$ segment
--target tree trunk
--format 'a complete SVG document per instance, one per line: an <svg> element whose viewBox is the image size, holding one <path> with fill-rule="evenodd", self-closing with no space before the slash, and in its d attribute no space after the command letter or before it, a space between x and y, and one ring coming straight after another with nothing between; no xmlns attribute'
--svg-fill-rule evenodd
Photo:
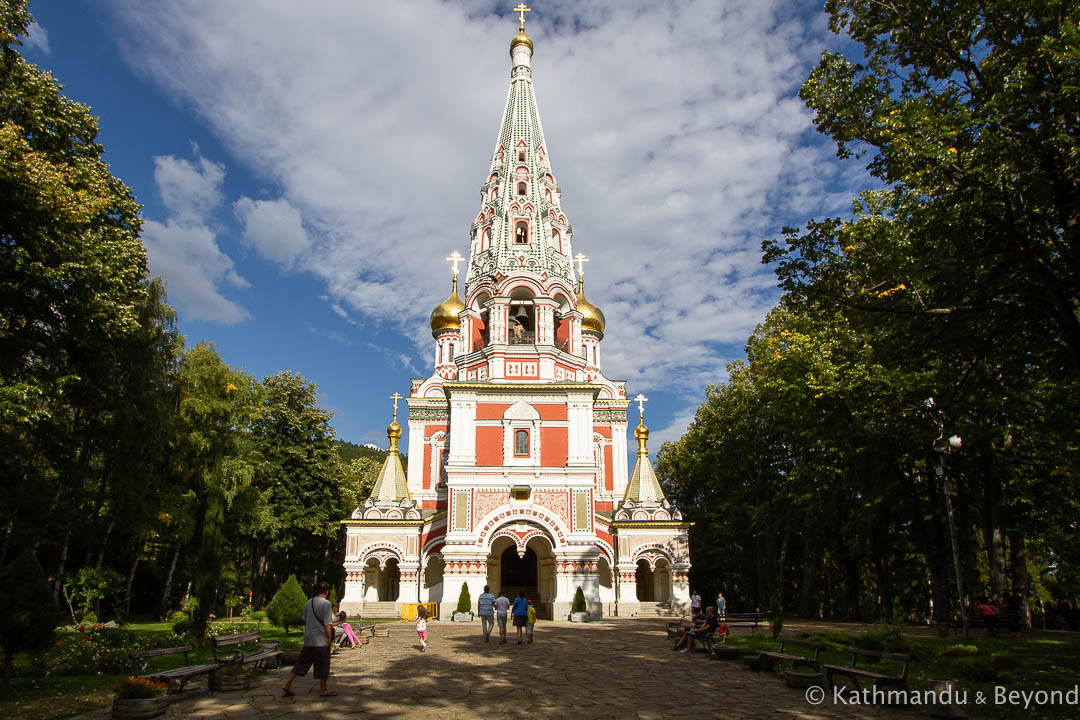
<svg viewBox="0 0 1080 720"><path fill-rule="evenodd" d="M1009 534L1009 541L1012 558L1012 575L1013 595L1017 603L1016 611L1022 621L1027 627L1031 627L1031 610L1029 598L1030 590L1030 580L1026 563L1025 538L1019 530L1012 530Z"/></svg>
<svg viewBox="0 0 1080 720"><path fill-rule="evenodd" d="M798 617L805 619L811 616L812 588L816 557L813 553L810 532L804 530L803 539L802 575L800 587L800 595L798 605Z"/></svg>
<svg viewBox="0 0 1080 720"><path fill-rule="evenodd" d="M94 568L100 570L101 568L108 541L115 526L115 518L110 520L100 546Z"/></svg>
<svg viewBox="0 0 1080 720"><path fill-rule="evenodd" d="M53 588L54 599L58 604L62 581L63 574L64 574L71 534L71 523L69 519L66 527L64 537L60 550L60 555L54 577L54 590Z"/></svg>
<svg viewBox="0 0 1080 720"><path fill-rule="evenodd" d="M165 581L160 610L161 617L165 619L168 608L169 595L173 578L179 555L181 546L181 538L178 536L175 541L174 547L171 560Z"/></svg>
<svg viewBox="0 0 1080 720"><path fill-rule="evenodd" d="M990 583L991 604L995 604L1006 587L1005 560L1005 540L1001 525L1001 481L993 455L993 449L989 443L980 443L979 454L982 470L984 490L983 507L983 539L987 554L987 560Z"/></svg>
<svg viewBox="0 0 1080 720"><path fill-rule="evenodd" d="M145 545L145 541L141 541L138 545L128 574L125 588L124 607L125 619L130 616L130 611L131 593L134 579L137 567L141 559L141 555Z"/></svg>

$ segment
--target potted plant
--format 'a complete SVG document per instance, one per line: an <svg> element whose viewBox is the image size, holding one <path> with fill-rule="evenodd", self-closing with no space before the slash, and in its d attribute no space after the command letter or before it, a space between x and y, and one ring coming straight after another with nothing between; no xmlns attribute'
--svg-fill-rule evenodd
<svg viewBox="0 0 1080 720"><path fill-rule="evenodd" d="M471 599L467 583L463 584L461 590L455 611L452 615L452 621L456 622L473 621L473 614L471 610Z"/></svg>
<svg viewBox="0 0 1080 720"><path fill-rule="evenodd" d="M163 715L169 704L167 683L147 678L128 676L113 686L114 692L114 700L112 708L112 718L150 718Z"/></svg>
<svg viewBox="0 0 1080 720"><path fill-rule="evenodd" d="M237 662L222 665L210 675L210 686L212 691L236 691L250 689L252 673L246 669L242 663Z"/></svg>
<svg viewBox="0 0 1080 720"><path fill-rule="evenodd" d="M590 614L588 611L582 587L580 585L576 591L573 602L570 615L569 620L573 622L588 622L590 619Z"/></svg>

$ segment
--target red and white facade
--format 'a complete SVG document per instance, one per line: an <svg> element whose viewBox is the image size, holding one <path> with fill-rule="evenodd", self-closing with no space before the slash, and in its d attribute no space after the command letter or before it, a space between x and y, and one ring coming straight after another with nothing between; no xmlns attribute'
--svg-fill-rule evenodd
<svg viewBox="0 0 1080 720"><path fill-rule="evenodd" d="M511 83L499 135L470 233L471 246L463 292L459 296L456 271L452 295L432 313L433 373L413 380L408 397L407 470L392 452L373 495L346 522L346 589L341 604L348 612L364 612L364 603L441 601L448 612L457 602L462 585L467 583L473 605L485 584L513 592L523 588L545 614L558 618L568 614L577 588L582 588L592 615L638 613L646 602L678 610L689 604L687 524L663 496L644 450L645 425L638 426L639 454L632 481L627 465L627 396L624 382L605 378L599 361L604 315L586 299L572 256L572 229L564 212L534 98L531 71L532 43L522 30L511 45Z"/></svg>

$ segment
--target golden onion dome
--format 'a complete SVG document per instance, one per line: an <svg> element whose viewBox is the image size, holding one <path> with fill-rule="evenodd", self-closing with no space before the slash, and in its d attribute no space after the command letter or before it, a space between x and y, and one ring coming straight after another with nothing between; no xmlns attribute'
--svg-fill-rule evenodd
<svg viewBox="0 0 1080 720"><path fill-rule="evenodd" d="M460 321L459 314L465 309L465 305L457 291L458 278L456 274L453 279L453 286L450 295L432 311L430 318L430 326L433 335L437 335L441 330L460 328Z"/></svg>
<svg viewBox="0 0 1080 720"><path fill-rule="evenodd" d="M521 28L518 34L512 39L510 46L510 52L512 56L515 47L522 44L527 45L531 53L534 47L531 38L524 32L524 28Z"/></svg>
<svg viewBox="0 0 1080 720"><path fill-rule="evenodd" d="M393 447L397 446L397 440L401 437L403 430L402 426L397 422L395 414L395 418L387 428L387 435L390 440Z"/></svg>
<svg viewBox="0 0 1080 720"><path fill-rule="evenodd" d="M643 420L639 421L639 425L635 429L635 437L638 441L647 440L649 436L649 431L648 427L644 425Z"/></svg>
<svg viewBox="0 0 1080 720"><path fill-rule="evenodd" d="M577 309L582 315L581 327L583 331L592 331L602 336L606 325L606 321L603 313L599 308L587 300L583 290L583 279L579 279L579 287L576 301Z"/></svg>

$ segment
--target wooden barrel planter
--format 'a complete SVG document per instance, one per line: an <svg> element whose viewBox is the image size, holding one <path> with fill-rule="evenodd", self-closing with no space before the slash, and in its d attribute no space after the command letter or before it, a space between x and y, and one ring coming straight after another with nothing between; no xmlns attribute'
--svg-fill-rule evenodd
<svg viewBox="0 0 1080 720"><path fill-rule="evenodd" d="M217 672L211 675L210 686L211 690L215 692L224 692L246 690L250 688L252 677L250 673L245 673L229 674Z"/></svg>
<svg viewBox="0 0 1080 720"><path fill-rule="evenodd" d="M787 671L783 674L785 682L788 687L804 690L815 686L824 688L825 684L824 675L820 673L806 673Z"/></svg>
<svg viewBox="0 0 1080 720"><path fill-rule="evenodd" d="M771 668L772 664L767 659L760 656L760 655L744 658L743 660L747 667L752 670L760 672Z"/></svg>
<svg viewBox="0 0 1080 720"><path fill-rule="evenodd" d="M390 636L390 632L389 628L385 629L375 629L373 632L373 636L377 638L385 638Z"/></svg>
<svg viewBox="0 0 1080 720"><path fill-rule="evenodd" d="M741 658L742 648L734 647L718 646L713 648L713 652L716 658L720 660L737 660Z"/></svg>
<svg viewBox="0 0 1080 720"><path fill-rule="evenodd" d="M153 718L163 715L169 706L169 698L166 694L158 697L148 698L134 698L130 699L118 698L114 699L112 710L112 718L130 719Z"/></svg>

